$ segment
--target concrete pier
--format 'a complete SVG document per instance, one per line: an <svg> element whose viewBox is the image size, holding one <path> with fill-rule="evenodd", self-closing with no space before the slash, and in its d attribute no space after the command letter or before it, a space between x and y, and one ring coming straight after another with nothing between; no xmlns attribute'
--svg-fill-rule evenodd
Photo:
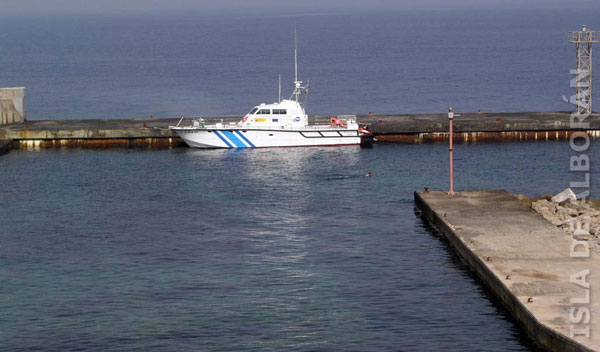
<svg viewBox="0 0 600 352"><path fill-rule="evenodd" d="M560 140L568 140L571 134L579 130L571 128L571 114L567 112L521 112L517 113L462 113L454 119L454 141L459 143L466 142L527 141ZM361 124L368 123L380 142L412 143L431 143L446 142L448 138L448 121L447 114L408 114L404 115L358 116ZM593 114L585 120L590 124L587 130L591 137L600 138L600 114Z"/></svg>
<svg viewBox="0 0 600 352"><path fill-rule="evenodd" d="M591 257L573 257L570 251L573 239L505 191L459 191L452 197L445 192L415 192L415 203L425 218L448 239L450 243L478 276L507 309L533 340L549 351L600 351L600 317L594 316L600 313L600 300L593 299L600 290L600 281L595 279L595 271L600 269L600 258L594 245L590 243ZM583 281L573 282L588 269L591 273L582 279L591 286L585 289ZM584 252L584 245L580 244L574 250ZM585 331L589 331L589 337L585 337Z"/></svg>
<svg viewBox="0 0 600 352"><path fill-rule="evenodd" d="M152 148L160 149L185 146L184 142L168 129L169 125L177 124L179 119L107 119L103 120L44 120L30 121L0 127L0 139L15 140L16 147L29 149L46 148Z"/></svg>
<svg viewBox="0 0 600 352"><path fill-rule="evenodd" d="M36 120L0 126L0 139L15 141L15 147L26 148L57 148L68 147L91 148L133 147L152 148L170 148L185 145L167 126L177 124L179 118L155 119L140 119L70 120ZM564 112L536 113L484 113L464 114L454 119L454 140L458 143L466 143L496 141L529 141L568 140L571 134L581 130L570 128L570 113ZM442 143L448 140L448 120L446 114L415 114L411 115L355 115L360 125L368 125L379 142L406 143ZM585 131L593 138L600 138L600 115L594 114L586 120L590 125ZM329 123L330 116L312 116L310 122ZM207 119L208 122L222 120L226 122L239 121L239 117Z"/></svg>

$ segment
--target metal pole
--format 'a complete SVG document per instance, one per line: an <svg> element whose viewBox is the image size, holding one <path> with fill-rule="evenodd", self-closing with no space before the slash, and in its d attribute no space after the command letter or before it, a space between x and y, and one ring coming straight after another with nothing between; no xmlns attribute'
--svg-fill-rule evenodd
<svg viewBox="0 0 600 352"><path fill-rule="evenodd" d="M588 113L592 115L593 110L592 109L592 46L593 48L592 43L589 43L589 90Z"/></svg>
<svg viewBox="0 0 600 352"><path fill-rule="evenodd" d="M452 196L454 195L453 182L453 120L454 114L453 109L451 106L448 111L449 127L449 191L448 195Z"/></svg>
<svg viewBox="0 0 600 352"><path fill-rule="evenodd" d="M295 65L295 81L298 81L298 72L297 53L297 33L296 26L295 24L294 31L294 43Z"/></svg>

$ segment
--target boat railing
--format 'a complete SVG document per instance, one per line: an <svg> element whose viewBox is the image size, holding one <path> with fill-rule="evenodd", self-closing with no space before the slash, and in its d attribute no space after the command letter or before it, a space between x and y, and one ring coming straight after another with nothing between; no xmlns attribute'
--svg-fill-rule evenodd
<svg viewBox="0 0 600 352"><path fill-rule="evenodd" d="M205 117L201 117L181 117L177 124L174 128L213 128L217 129L238 128L243 127L243 129L251 130L270 129L280 129L284 130L289 129L297 129L297 126L274 124L270 122L258 123L252 126L238 126L239 118L225 118ZM346 126L340 126L330 125L328 118L318 118L311 121L312 124L302 128L310 130L346 130Z"/></svg>
<svg viewBox="0 0 600 352"><path fill-rule="evenodd" d="M189 117L185 116L181 117L177 124L173 127L179 128L194 127L199 127L203 125L215 125L220 122L224 126L233 125L237 125L238 118L223 118L209 117L193 116ZM227 120L227 122L224 121Z"/></svg>

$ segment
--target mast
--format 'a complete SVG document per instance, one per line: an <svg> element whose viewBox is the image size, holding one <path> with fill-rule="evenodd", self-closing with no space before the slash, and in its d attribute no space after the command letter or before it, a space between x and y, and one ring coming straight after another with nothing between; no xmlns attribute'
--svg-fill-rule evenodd
<svg viewBox="0 0 600 352"><path fill-rule="evenodd" d="M281 102L282 98L281 100L281 74L279 74L278 77L278 83L279 81L278 88L278 102Z"/></svg>
<svg viewBox="0 0 600 352"><path fill-rule="evenodd" d="M295 24L294 31L294 46L295 64L295 82L299 81L298 80L298 71L297 52L297 31L296 26Z"/></svg>
<svg viewBox="0 0 600 352"><path fill-rule="evenodd" d="M302 89L308 88L301 86L303 82L298 79L298 59L297 36L297 30L295 24L294 29L294 75L295 79L294 83L295 87L293 92L289 100L295 100L299 105L303 105L299 101L299 97L302 93Z"/></svg>
<svg viewBox="0 0 600 352"><path fill-rule="evenodd" d="M295 97L295 101L298 102L300 93L301 87L302 82L298 80L298 73L297 44L297 33L296 24L294 27L294 47L295 75L295 79L294 83L295 85L295 89L293 94Z"/></svg>

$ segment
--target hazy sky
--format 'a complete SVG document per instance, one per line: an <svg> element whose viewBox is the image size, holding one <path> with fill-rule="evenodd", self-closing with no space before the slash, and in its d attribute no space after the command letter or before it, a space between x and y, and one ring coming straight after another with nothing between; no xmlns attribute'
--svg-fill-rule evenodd
<svg viewBox="0 0 600 352"><path fill-rule="evenodd" d="M207 11L240 10L248 11L275 10L289 10L317 11L321 10L336 11L374 9L440 9L463 8L508 8L531 7L600 7L600 0L579 0L575 6L572 0L292 0L130 0L1 0L0 12L89 12L154 11L193 11L200 12Z"/></svg>

